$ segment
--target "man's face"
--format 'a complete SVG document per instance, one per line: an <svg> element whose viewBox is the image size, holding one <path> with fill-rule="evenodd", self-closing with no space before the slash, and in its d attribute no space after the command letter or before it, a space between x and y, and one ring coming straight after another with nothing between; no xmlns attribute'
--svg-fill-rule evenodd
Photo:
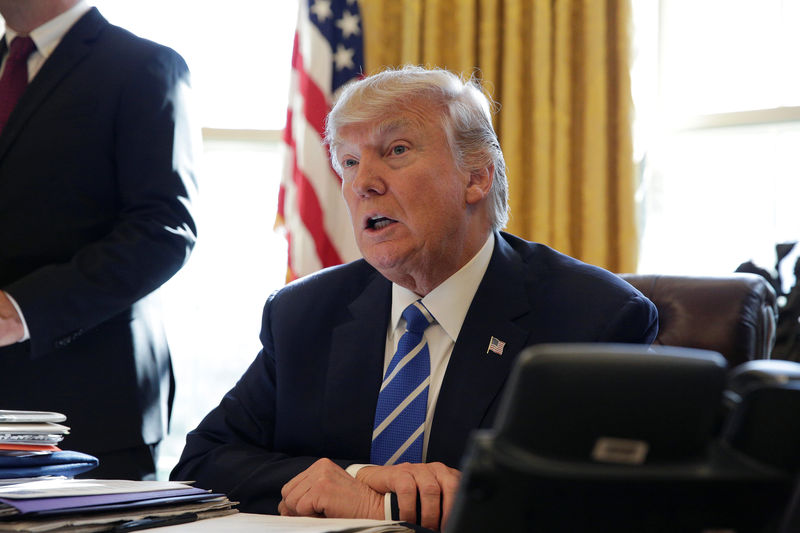
<svg viewBox="0 0 800 533"><path fill-rule="evenodd" d="M387 278L420 294L425 294L465 264L478 250L473 247L478 238L481 245L488 234L484 227L482 237L476 234L476 222L470 218L477 202L469 174L456 168L438 112L423 105L417 105L374 123L350 125L342 129L337 146L337 156L342 168L343 193L350 215L357 243L365 259Z"/></svg>

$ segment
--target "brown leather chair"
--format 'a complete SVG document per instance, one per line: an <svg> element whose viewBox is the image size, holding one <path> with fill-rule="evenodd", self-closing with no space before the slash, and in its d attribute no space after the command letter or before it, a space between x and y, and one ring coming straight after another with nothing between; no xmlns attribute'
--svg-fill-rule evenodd
<svg viewBox="0 0 800 533"><path fill-rule="evenodd" d="M769 358L774 345L777 310L775 291L762 276L746 273L734 273L728 275L708 277L636 274L621 274L621 277L638 289L656 305L659 315L659 331L654 344L661 345L690 347L711 350L721 353L732 367L749 360Z"/></svg>

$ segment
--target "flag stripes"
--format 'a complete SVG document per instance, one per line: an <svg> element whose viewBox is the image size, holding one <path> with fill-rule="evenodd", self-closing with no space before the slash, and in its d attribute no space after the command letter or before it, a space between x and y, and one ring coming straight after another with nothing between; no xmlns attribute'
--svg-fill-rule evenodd
<svg viewBox="0 0 800 533"><path fill-rule="evenodd" d="M325 267L360 258L353 236L351 224L341 194L341 181L331 167L327 148L323 143L325 118L335 97L336 90L348 80L361 75L363 54L358 5L355 0L301 0L292 59L292 72L287 122L283 137L286 148L283 176L279 193L277 226L283 228L288 242L288 280L300 277Z"/></svg>

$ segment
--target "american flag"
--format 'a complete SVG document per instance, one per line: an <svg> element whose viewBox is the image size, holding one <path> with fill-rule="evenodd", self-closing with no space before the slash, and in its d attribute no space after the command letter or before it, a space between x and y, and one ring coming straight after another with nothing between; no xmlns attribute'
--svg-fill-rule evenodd
<svg viewBox="0 0 800 533"><path fill-rule="evenodd" d="M284 139L287 148L280 191L276 226L284 228L288 244L288 280L303 276L325 267L360 258L341 193L341 181L331 167L327 147L323 144L324 120L340 87L352 79L363 75L363 38L358 0L300 0L298 23L295 35L289 103Z"/></svg>
<svg viewBox="0 0 800 533"><path fill-rule="evenodd" d="M502 355L506 342L500 340L493 336L492 336L490 340L489 346L487 350L488 354L490 351L499 355Z"/></svg>

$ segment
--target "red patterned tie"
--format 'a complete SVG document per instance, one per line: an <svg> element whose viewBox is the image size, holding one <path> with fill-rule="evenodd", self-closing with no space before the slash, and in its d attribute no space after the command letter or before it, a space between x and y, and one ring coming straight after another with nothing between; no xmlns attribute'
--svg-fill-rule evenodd
<svg viewBox="0 0 800 533"><path fill-rule="evenodd" d="M35 49L35 45L31 37L15 37L11 43L4 70L0 82L0 133L3 130L14 107L28 84L27 58Z"/></svg>

